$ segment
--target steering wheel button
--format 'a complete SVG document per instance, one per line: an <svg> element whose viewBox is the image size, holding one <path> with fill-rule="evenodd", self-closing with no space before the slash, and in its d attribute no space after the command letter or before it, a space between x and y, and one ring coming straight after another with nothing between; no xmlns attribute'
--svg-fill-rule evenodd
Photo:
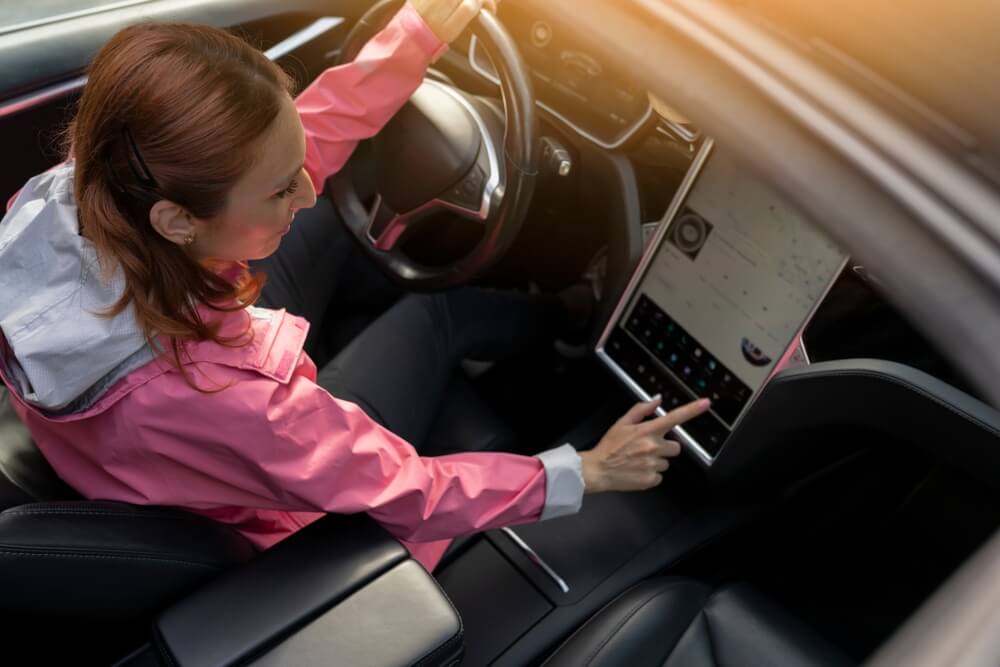
<svg viewBox="0 0 1000 667"><path fill-rule="evenodd" d="M477 211L480 205L483 189L486 177L482 168L476 165L469 172L460 183L451 189L450 193L450 197L453 203Z"/></svg>

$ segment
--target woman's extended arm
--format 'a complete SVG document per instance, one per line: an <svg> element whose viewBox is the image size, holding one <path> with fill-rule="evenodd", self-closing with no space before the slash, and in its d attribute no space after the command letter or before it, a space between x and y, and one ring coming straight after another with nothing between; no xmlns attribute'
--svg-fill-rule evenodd
<svg viewBox="0 0 1000 667"><path fill-rule="evenodd" d="M569 445L534 457L499 453L465 453L433 458L420 456L410 444L371 420L358 405L334 398L315 383L308 372L296 372L286 383L255 372L240 378L236 387L211 395L185 391L172 396L152 387L136 390L124 400L141 404L121 412L134 415L121 426L129 430L121 442L144 444L117 451L114 465L145 471L130 482L146 503L208 509L229 506L279 510L348 513L366 511L399 538L421 543L578 511L586 483L590 492L641 489L656 485L669 457L677 455L678 445L662 441L662 433L703 411L706 405L693 403L657 419L641 422L658 407L658 400L637 405L611 429L596 448L578 457Z"/></svg>
<svg viewBox="0 0 1000 667"><path fill-rule="evenodd" d="M127 442L141 442L144 446L119 450L117 460L127 468L145 471L131 482L146 502L206 509L230 506L277 510L349 513L366 511L400 539L420 542L436 540L490 528L576 511L583 493L580 487L569 505L547 508L547 469L559 466L535 457L493 453L465 453L433 458L420 457L411 445L371 420L357 405L334 398L305 375L295 374L286 384L256 373L239 380L237 386L215 394L183 393L168 399L162 390L138 390L124 400L141 402L143 407L123 412L143 415L129 421Z"/></svg>
<svg viewBox="0 0 1000 667"><path fill-rule="evenodd" d="M359 141L375 135L402 106L419 86L428 65L435 60L446 47L425 22L409 1L382 31L369 41L353 62L326 70L294 100L304 127L306 142L306 168L317 191L321 191L325 180L344 165Z"/></svg>
<svg viewBox="0 0 1000 667"><path fill-rule="evenodd" d="M317 191L322 191L325 180L344 165L359 141L374 136L404 104L419 86L428 65L439 57L451 40L458 36L483 7L495 12L494 0L409 0L384 29L369 41L353 62L326 70L297 97L296 103L306 136L306 168Z"/></svg>

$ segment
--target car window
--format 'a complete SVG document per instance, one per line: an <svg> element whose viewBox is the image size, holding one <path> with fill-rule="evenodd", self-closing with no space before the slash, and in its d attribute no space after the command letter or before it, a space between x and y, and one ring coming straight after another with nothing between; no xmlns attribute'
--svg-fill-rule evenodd
<svg viewBox="0 0 1000 667"><path fill-rule="evenodd" d="M150 0L0 0L0 34L18 30L35 25L109 9L143 3Z"/></svg>
<svg viewBox="0 0 1000 667"><path fill-rule="evenodd" d="M834 58L860 78L877 85L933 125L940 137L965 150L982 171L1000 183L1000 125L995 122L995 110L1000 104L1000 90L994 76L1000 63L1000 50L996 46L995 27L1000 16L1000 4L993 0L963 0L959 2L892 2L865 0L839 0L833 3L796 0L730 0L745 7L785 33L793 35L816 54Z"/></svg>

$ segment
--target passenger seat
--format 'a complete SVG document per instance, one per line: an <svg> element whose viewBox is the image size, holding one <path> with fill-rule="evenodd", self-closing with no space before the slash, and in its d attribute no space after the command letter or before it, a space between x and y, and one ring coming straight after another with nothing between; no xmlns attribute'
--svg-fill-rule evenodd
<svg viewBox="0 0 1000 667"><path fill-rule="evenodd" d="M627 665L631 667L839 667L854 664L822 639L746 584L736 584L716 590L690 579L667 577L643 582L621 596L599 612L566 641L544 665L548 667L601 667Z"/></svg>

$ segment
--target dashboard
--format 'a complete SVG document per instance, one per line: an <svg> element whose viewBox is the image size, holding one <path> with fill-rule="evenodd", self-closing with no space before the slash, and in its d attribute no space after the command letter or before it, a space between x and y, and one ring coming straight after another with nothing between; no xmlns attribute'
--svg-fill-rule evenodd
<svg viewBox="0 0 1000 667"><path fill-rule="evenodd" d="M661 199L674 189L665 177L685 171L703 138L697 127L665 102L648 93L636 78L612 62L600 45L594 45L553 18L543 20L513 2L499 6L499 17L515 41L533 78L539 108L586 140L606 150L627 149L634 166L645 221L660 220L668 203ZM869 279L867 269L849 264L825 295L802 336L811 361L866 357L898 362L921 369L971 393L968 383L878 293L876 282ZM499 80L485 53L473 37L468 44L468 63L476 74L497 84ZM685 148L677 161L675 147ZM646 137L642 141L629 143L636 136ZM643 233L656 228L650 221Z"/></svg>
<svg viewBox="0 0 1000 667"><path fill-rule="evenodd" d="M626 73L612 66L573 37L569 31L547 21L532 18L523 9L513 5L501 5L500 18L513 37L531 74L540 106L586 138L607 149L621 147L652 118L654 111L653 103L645 89ZM469 58L472 68L482 76L497 83L496 72L474 37L469 44Z"/></svg>
<svg viewBox="0 0 1000 667"><path fill-rule="evenodd" d="M664 101L648 93L635 78L614 65L600 49L555 20L542 20L513 3L500 6L500 19L514 39L531 74L539 106L550 116L584 139L606 150L627 149L635 167L645 221L660 220L669 202L662 199L674 190L666 177L685 172L703 138L698 128ZM877 358L911 365L970 392L969 384L898 313L882 300L864 268L851 265L844 270L819 305L802 339L812 361L860 357ZM474 38L468 43L468 63L476 74L497 84L499 80L485 53ZM643 231L652 233L656 226L651 221ZM636 136L645 137L642 141L629 143ZM676 146L688 149L677 153Z"/></svg>

